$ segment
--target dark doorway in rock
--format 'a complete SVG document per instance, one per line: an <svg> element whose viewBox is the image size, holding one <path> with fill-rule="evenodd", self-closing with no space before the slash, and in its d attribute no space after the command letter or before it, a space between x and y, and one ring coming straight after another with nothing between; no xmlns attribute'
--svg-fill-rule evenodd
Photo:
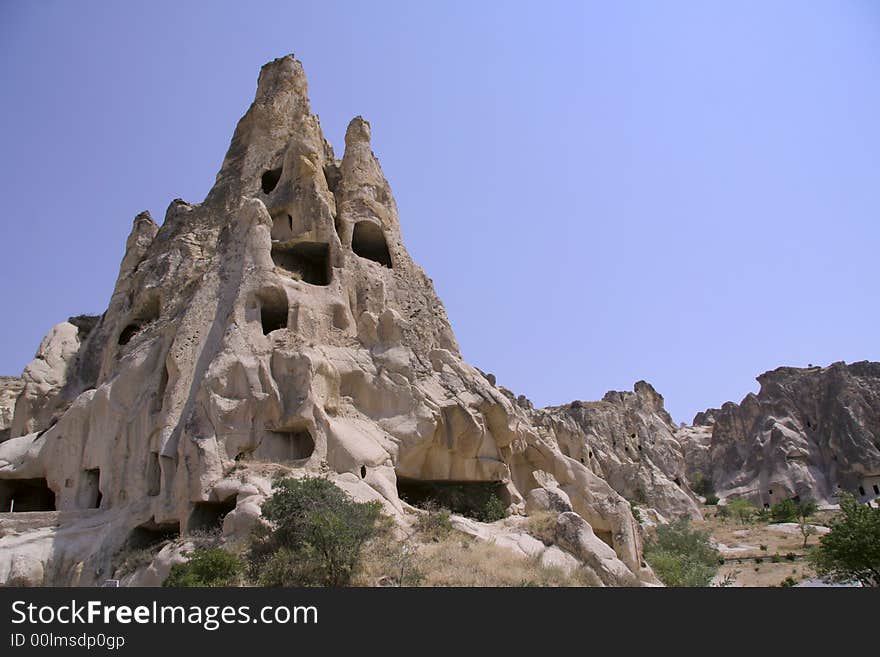
<svg viewBox="0 0 880 657"><path fill-rule="evenodd" d="M861 496L865 496L866 493L864 487L860 485L858 489L860 497Z"/></svg>
<svg viewBox="0 0 880 657"><path fill-rule="evenodd" d="M875 483L872 487L875 495L880 495L880 486L879 486L876 484Z"/></svg>
<svg viewBox="0 0 880 657"><path fill-rule="evenodd" d="M362 465L360 469L360 475L362 479L366 477L367 473L367 471L366 467Z"/></svg>
<svg viewBox="0 0 880 657"><path fill-rule="evenodd" d="M282 175L282 167L277 167L279 168L268 170L263 173L261 179L261 185L262 191L266 194L271 193L276 187Z"/></svg>
<svg viewBox="0 0 880 657"><path fill-rule="evenodd" d="M500 503L505 508L510 504L509 495L502 482L498 481L478 482L466 481L418 480L397 476L397 487L399 498L413 506L422 508L441 507L458 514L481 520L485 518L487 507Z"/></svg>
<svg viewBox="0 0 880 657"><path fill-rule="evenodd" d="M161 487L161 470L159 460L159 455L155 452L151 452L148 457L146 474L147 478L147 496L159 496Z"/></svg>
<svg viewBox="0 0 880 657"><path fill-rule="evenodd" d="M12 479L0 480L0 512L24 512L55 511L55 494L49 487L45 478L35 478L33 479Z"/></svg>
<svg viewBox="0 0 880 657"><path fill-rule="evenodd" d="M274 288L259 291L257 296L260 306L260 316L263 335L267 335L276 330L288 328L289 305L286 294L283 290Z"/></svg>
<svg viewBox="0 0 880 657"><path fill-rule="evenodd" d="M359 221L354 227L352 238L352 249L356 255L373 261L392 269L392 261L383 230L378 224L370 221Z"/></svg>
<svg viewBox="0 0 880 657"><path fill-rule="evenodd" d="M132 318L119 334L118 343L121 346L128 344L132 338L143 330L146 325L158 319L161 313L161 304L158 295L155 291L147 292L148 296L142 302L138 311L132 314Z"/></svg>
<svg viewBox="0 0 880 657"><path fill-rule="evenodd" d="M133 529L128 536L126 543L126 548L133 550L140 550L153 548L159 544L179 537L180 533L179 522L172 522L160 524L156 523L153 517L149 521Z"/></svg>
<svg viewBox="0 0 880 657"><path fill-rule="evenodd" d="M102 494L100 490L100 469L96 468L94 469L86 470L83 475L80 492L80 507L85 508L93 509L99 508L102 500Z"/></svg>
<svg viewBox="0 0 880 657"><path fill-rule="evenodd" d="M329 256L329 245L325 243L311 242L302 242L291 245L279 244L273 245L271 252L272 260L276 266L294 275L305 283L322 286L329 285L331 278L331 270Z"/></svg>
<svg viewBox="0 0 880 657"><path fill-rule="evenodd" d="M212 532L222 529L224 517L236 507L236 497L233 496L222 502L198 502L194 504L187 526L187 532L191 533L195 531L202 532Z"/></svg>
<svg viewBox="0 0 880 657"><path fill-rule="evenodd" d="M268 432L275 440L271 441L276 445L283 444L282 450L284 454L279 454L279 456L285 459L295 461L305 460L311 457L315 449L315 442L307 428L295 431L274 431Z"/></svg>

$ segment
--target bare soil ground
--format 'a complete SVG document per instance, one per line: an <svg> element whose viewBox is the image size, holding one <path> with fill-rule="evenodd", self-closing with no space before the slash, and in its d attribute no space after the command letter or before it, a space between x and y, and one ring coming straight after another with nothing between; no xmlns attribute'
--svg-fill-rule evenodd
<svg viewBox="0 0 880 657"><path fill-rule="evenodd" d="M752 522L744 524L732 518L721 518L716 516L716 508L712 506L703 506L704 520L693 524L697 527L709 533L725 560L719 571L717 579L732 576L733 586L752 587L778 586L789 576L797 582L816 576L804 558L819 541L819 533L809 536L806 550L803 537L796 525ZM833 512L818 512L813 521L820 533L833 515Z"/></svg>

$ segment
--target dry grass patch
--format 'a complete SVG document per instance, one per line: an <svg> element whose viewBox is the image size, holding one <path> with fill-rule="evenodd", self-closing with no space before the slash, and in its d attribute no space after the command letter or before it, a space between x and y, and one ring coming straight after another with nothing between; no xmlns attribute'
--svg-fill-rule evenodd
<svg viewBox="0 0 880 657"><path fill-rule="evenodd" d="M524 527L527 533L543 542L547 546L553 545L555 541L556 527L559 513L554 511L539 511L528 516Z"/></svg>
<svg viewBox="0 0 880 657"><path fill-rule="evenodd" d="M440 542L422 546L419 551L419 559L424 577L423 584L427 586L496 587L535 586L586 586L595 585L585 570L580 569L569 574L562 568L541 565L538 559L519 556L510 550L488 543L461 536L454 536Z"/></svg>

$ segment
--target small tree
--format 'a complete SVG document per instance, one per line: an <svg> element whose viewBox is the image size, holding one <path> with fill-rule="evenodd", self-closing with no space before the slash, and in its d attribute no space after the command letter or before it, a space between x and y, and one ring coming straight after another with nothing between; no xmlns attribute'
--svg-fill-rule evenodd
<svg viewBox="0 0 880 657"><path fill-rule="evenodd" d="M880 587L880 509L860 504L856 498L848 494L842 494L840 499L841 513L831 521L831 532L820 538L819 544L810 556L810 561L819 576L836 582L859 581L863 586Z"/></svg>
<svg viewBox="0 0 880 657"><path fill-rule="evenodd" d="M349 584L360 565L362 549L365 543L382 531L380 503L375 501L364 503L355 502L343 491L327 479L307 477L300 479L284 479L275 483L272 496L262 506L263 517L270 523L271 528L262 527L256 531L250 554L252 572L261 584L273 586L343 586Z"/></svg>
<svg viewBox="0 0 880 657"><path fill-rule="evenodd" d="M708 534L691 528L688 518L682 518L671 524L658 526L656 535L647 541L645 547L645 558L663 583L672 587L699 587L708 586L719 567L719 552L710 544Z"/></svg>
<svg viewBox="0 0 880 657"><path fill-rule="evenodd" d="M801 533L804 539L803 547L807 548L808 537L816 533L815 527L812 524L812 517L818 510L818 505L811 499L804 499L796 503L797 522Z"/></svg>
<svg viewBox="0 0 880 657"><path fill-rule="evenodd" d="M728 509L733 516L739 520L741 524L747 524L756 510L753 504L752 504L747 500L742 498L738 498L730 501L727 505Z"/></svg>

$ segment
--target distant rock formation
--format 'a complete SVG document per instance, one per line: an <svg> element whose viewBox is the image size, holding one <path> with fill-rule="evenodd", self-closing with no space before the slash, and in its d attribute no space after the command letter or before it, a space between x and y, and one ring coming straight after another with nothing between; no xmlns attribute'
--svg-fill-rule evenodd
<svg viewBox="0 0 880 657"><path fill-rule="evenodd" d="M511 512L545 508L564 510L570 551L606 586L657 581L642 562L640 536L628 503L596 473L616 478L626 491L627 472L655 486L644 494L659 504L689 512L689 495L669 490L668 478L680 474L673 450L656 443L669 432L664 422L636 407L650 399L608 401L591 416L548 413L536 427L530 409L514 402L462 358L444 309L430 281L403 246L396 205L371 146L371 124L358 116L347 126L344 157L337 159L309 105L302 64L289 55L262 68L254 102L238 124L214 186L200 205L174 199L160 228L146 212L136 216L109 305L101 318L74 318L53 328L24 372L8 439L0 444L0 509L15 511L0 517L0 583L93 585L113 576L118 553L162 538L220 526L228 541L245 537L258 519L274 473L325 474L359 500L379 500L394 518L406 515L408 492L429 485L475 483L493 488ZM611 449L579 427L605 421L615 430L638 435ZM582 464L577 441L593 446L597 458ZM635 450L640 440L646 452L624 459L624 444Z"/></svg>
<svg viewBox="0 0 880 657"><path fill-rule="evenodd" d="M745 497L760 506L768 506L786 498L809 497L821 503L835 503L840 491L847 491L866 501L880 496L880 363L863 361L850 364L838 362L826 367L781 367L759 376L760 392L746 396L740 404L726 403L719 409L711 409L694 417L694 426L681 429L677 436L683 446L689 477L705 476L710 478L719 497Z"/></svg>
<svg viewBox="0 0 880 657"><path fill-rule="evenodd" d="M609 392L598 402L575 401L567 405L547 408L531 413L535 426L555 436L563 453L581 462L606 481L619 493L634 503L653 508L668 520L684 516L696 519L701 517L696 497L689 487L682 448L675 436L676 427L664 407L663 397L648 383L640 381L635 384L633 392Z"/></svg>
<svg viewBox="0 0 880 657"><path fill-rule="evenodd" d="M15 377L2 376L0 379L0 443L9 438L12 424L16 400L23 389L25 384L21 378Z"/></svg>

